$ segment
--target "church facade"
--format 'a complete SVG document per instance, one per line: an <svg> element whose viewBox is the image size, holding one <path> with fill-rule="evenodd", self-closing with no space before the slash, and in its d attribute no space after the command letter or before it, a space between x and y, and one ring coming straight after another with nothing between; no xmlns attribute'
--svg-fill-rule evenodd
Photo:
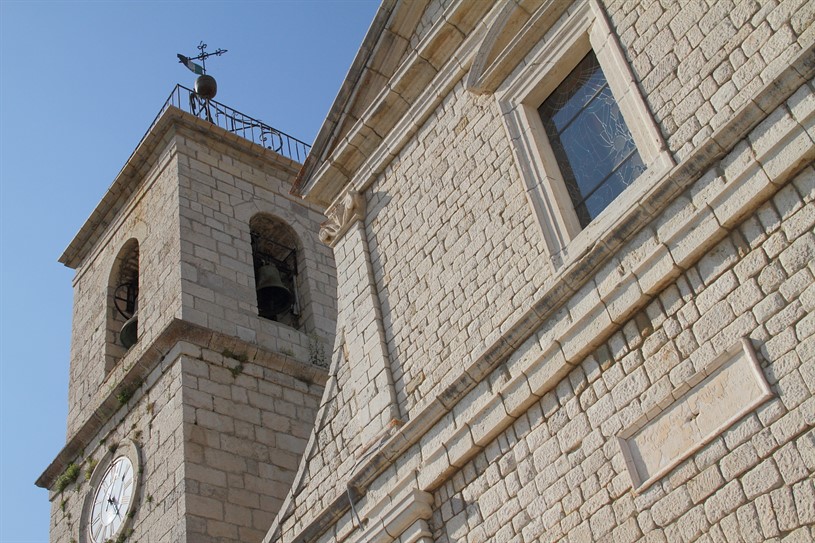
<svg viewBox="0 0 815 543"><path fill-rule="evenodd" d="M306 199L329 206L321 237L334 247L338 277L337 344L321 409L300 476L265 541L411 542L812 540L815 455L813 296L815 196L812 3L531 2L385 2L298 179L297 189Z"/></svg>
<svg viewBox="0 0 815 543"><path fill-rule="evenodd" d="M812 541L815 530L815 2L701 2L384 0L303 165L172 108L161 116L62 259L77 270L67 445L37 483L52 489L52 541L341 542L724 541ZM272 311L259 279L274 264L274 286L295 295ZM115 339L137 315L138 339L127 348Z"/></svg>

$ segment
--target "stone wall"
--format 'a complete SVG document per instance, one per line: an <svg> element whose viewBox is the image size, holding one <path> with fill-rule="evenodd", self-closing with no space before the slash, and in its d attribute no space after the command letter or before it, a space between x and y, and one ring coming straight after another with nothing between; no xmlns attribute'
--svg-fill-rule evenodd
<svg viewBox="0 0 815 543"><path fill-rule="evenodd" d="M815 524L815 491L812 475L815 471L815 404L815 259L815 170L808 168L680 277L535 404L435 491L434 532L437 541L712 541L735 538L757 542L783 537L785 541L809 541ZM762 371L774 396L641 493L632 493L629 472L615 436L632 421L661 402L739 336L749 337L760 356Z"/></svg>
<svg viewBox="0 0 815 543"><path fill-rule="evenodd" d="M106 331L108 312L116 311L109 302L111 276L119 251L128 240L135 238L139 243L139 341L127 355L132 362L172 320L180 315L182 303L180 288L180 241L178 235L178 201L176 148L169 134L164 134L163 147L150 170L143 173L139 188L131 196L111 227L102 233L77 270L74 280L74 295L67 435L71 437L96 409L100 390L110 391L119 383L106 372L106 343L119 341L117 336Z"/></svg>
<svg viewBox="0 0 815 543"><path fill-rule="evenodd" d="M462 363L473 358L512 314L523 307L549 274L538 225L533 222L494 98L473 96L459 83L370 190L366 222L373 273L382 303L385 334L400 410L410 414L418 404L427 402L458 373Z"/></svg>
<svg viewBox="0 0 815 543"><path fill-rule="evenodd" d="M186 518L189 542L259 542L279 509L292 483L314 423L316 409L323 391L324 371L292 361L264 355L253 361L254 353L219 353L195 347L180 359L184 418L184 463Z"/></svg>
<svg viewBox="0 0 815 543"><path fill-rule="evenodd" d="M136 443L140 453L143 471L137 475L142 486L136 497L137 506L132 522L132 540L145 541L245 542L261 540L291 485L313 425L325 378L324 370L294 360L261 351L218 352L184 341L178 343L99 431L84 454L73 461L80 466L79 480L60 493L52 492L52 520L51 541L83 541L79 533L85 496L94 490L87 481L94 464L116 450L115 446L128 439Z"/></svg>
<svg viewBox="0 0 815 543"><path fill-rule="evenodd" d="M296 164L287 159L234 136L225 143L226 133L204 121L170 111L147 137L159 147L148 161L149 171L126 170L115 183L136 187L110 225L96 234L97 238L76 270L71 358L68 437L72 436L98 406L103 395L112 391L122 380L121 366L129 369L173 319L180 319L254 343L300 360L325 365L335 329L336 309L336 277L332 254L317 238L320 210L288 195ZM298 232L298 295L302 311L299 331L258 316L248 219L262 211L280 217ZM139 342L105 373L105 344L118 342L118 335L106 331L107 313L116 311L109 303L111 274L121 247L132 237L139 241ZM102 204L115 198L113 188Z"/></svg>
<svg viewBox="0 0 815 543"><path fill-rule="evenodd" d="M299 360L310 360L310 343L317 342L323 351L331 351L336 318L336 279L333 258L329 249L318 241L318 225L324 219L320 209L288 194L299 164L238 138L224 140L224 134L212 134L216 129L196 123L195 129L181 131L178 138L179 164L182 289L184 294L182 316L184 320L252 342L278 352L292 352ZM249 222L256 213L267 213L281 219L295 230L300 239L297 251L299 301L302 309L300 329L295 329L258 317Z"/></svg>
<svg viewBox="0 0 815 543"><path fill-rule="evenodd" d="M468 91L461 80L479 42L464 41L437 79L413 106L421 121L407 120L383 136L389 156L349 176L348 196L358 189L368 208L354 216L345 200L333 205L351 219L333 242L339 270L338 341L331 375L337 389L326 396L301 480L290 494L291 506L274 523L265 541L398 541L692 540L739 532L744 539L812 539L813 467L813 261L815 257L815 159L812 2L693 4L689 6L612 2L605 10L675 164L645 189L623 192L611 205L616 218L582 232L595 237L584 250L553 266L545 253L539 224L527 199L512 150L519 136L503 126L495 97ZM703 378L706 367L748 337L773 396L646 488L635 490L618 438L625 430ZM401 418L402 427L387 428L388 416Z"/></svg>
<svg viewBox="0 0 815 543"><path fill-rule="evenodd" d="M63 262L76 268L68 442L37 483L50 488L71 463L82 466L79 481L52 497L52 541L85 540L79 528L84 499L95 490L84 482L84 470L95 461L107 462L119 442L135 441L143 459L138 506L132 524L134 541L260 541L292 483L312 427L325 376L336 319L335 271L330 249L318 242L319 208L300 202L288 194L296 164L277 154L171 107L161 115L93 214L105 220L89 220L63 256ZM297 260L301 327L297 329L258 316L249 223L255 213L269 213L288 223L298 232ZM105 369L105 344L119 340L116 333L105 333L106 317L110 311L111 274L122 247L135 237L139 244L139 341Z"/></svg>
<svg viewBox="0 0 815 543"><path fill-rule="evenodd" d="M141 490L136 497L137 507L132 526L139 541L186 541L187 526L183 519L186 509L184 497L187 487L184 470L184 427L182 401L182 365L168 362L155 369L147 378L144 383L92 439L84 454L73 461L81 468L78 479L61 493L51 492L51 520L50 541L63 543L83 541L79 534L84 500L87 494L94 491L88 481L94 466L126 439L137 443L141 453L142 471L138 476L141 480Z"/></svg>
<svg viewBox="0 0 815 543"><path fill-rule="evenodd" d="M730 0L710 2L695 0L679 3L610 1L603 3L649 106L671 149L679 160L687 156L737 111L752 99L755 93L780 73L802 49L810 46L815 39L815 6L809 1L790 0L768 2L752 0Z"/></svg>

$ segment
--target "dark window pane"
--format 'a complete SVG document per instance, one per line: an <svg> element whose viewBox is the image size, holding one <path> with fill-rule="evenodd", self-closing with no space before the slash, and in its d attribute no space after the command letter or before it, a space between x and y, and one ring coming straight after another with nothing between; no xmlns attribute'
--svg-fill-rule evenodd
<svg viewBox="0 0 815 543"><path fill-rule="evenodd" d="M586 195L584 200L580 201L576 204L576 208L582 209L583 216L588 219L586 225L601 212L645 169L638 155L633 155L602 184L593 192Z"/></svg>
<svg viewBox="0 0 815 543"><path fill-rule="evenodd" d="M594 54L590 52L578 65L572 72L549 97L540 108L541 116L547 118L552 124L554 130L561 131L580 111L591 100L594 95L606 85L606 81Z"/></svg>
<svg viewBox="0 0 815 543"><path fill-rule="evenodd" d="M590 222L645 169L643 165L630 132L615 101L594 53L590 52L566 78L556 90L539 108L539 113L582 228Z"/></svg>

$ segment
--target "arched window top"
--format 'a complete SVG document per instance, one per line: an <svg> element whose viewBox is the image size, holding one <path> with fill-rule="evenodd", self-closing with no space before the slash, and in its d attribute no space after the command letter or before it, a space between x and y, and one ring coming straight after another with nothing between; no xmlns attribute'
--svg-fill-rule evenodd
<svg viewBox="0 0 815 543"><path fill-rule="evenodd" d="M133 238L124 243L113 264L110 275L108 287L106 348L106 361L105 366L106 372L111 371L118 361L138 340L138 321L137 317L139 297L139 242Z"/></svg>
<svg viewBox="0 0 815 543"><path fill-rule="evenodd" d="M298 251L301 242L294 230L282 220L267 214L256 214L250 221L250 228L258 307L258 314L262 317L281 322L299 329L300 309L298 291Z"/></svg>
<svg viewBox="0 0 815 543"><path fill-rule="evenodd" d="M139 255L139 243L135 238L131 238L121 248L111 271L110 280L110 286L115 288L124 283L133 283L138 285Z"/></svg>
<svg viewBox="0 0 815 543"><path fill-rule="evenodd" d="M273 240L277 243L295 250L300 249L301 243L299 237L291 226L281 219L266 213L258 213L252 217L249 224L251 232L253 236L253 249L254 247L254 237L258 236L267 239Z"/></svg>

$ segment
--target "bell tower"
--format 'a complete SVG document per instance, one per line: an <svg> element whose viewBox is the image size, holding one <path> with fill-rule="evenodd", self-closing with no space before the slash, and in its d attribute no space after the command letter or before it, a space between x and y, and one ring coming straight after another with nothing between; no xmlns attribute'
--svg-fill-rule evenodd
<svg viewBox="0 0 815 543"><path fill-rule="evenodd" d="M323 209L288 194L308 149L304 143L212 100L179 85L98 205L59 260L75 271L67 443L36 482L51 491L51 542L260 542L287 494L311 431L325 383L336 318L336 275L331 251L317 239Z"/></svg>

